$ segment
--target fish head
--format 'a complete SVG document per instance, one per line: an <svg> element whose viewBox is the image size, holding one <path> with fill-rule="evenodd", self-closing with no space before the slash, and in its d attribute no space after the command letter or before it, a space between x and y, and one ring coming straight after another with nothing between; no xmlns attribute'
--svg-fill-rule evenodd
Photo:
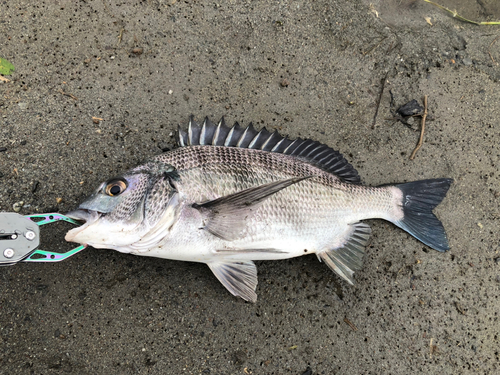
<svg viewBox="0 0 500 375"><path fill-rule="evenodd" d="M176 187L179 177L174 167L168 164L156 161L150 161L119 176L110 179L100 184L94 193L81 203L77 210L67 213L68 217L84 222L82 226L70 230L66 235L66 241L89 245L98 248L114 249L123 252L128 252L154 245L167 235L179 216L179 197Z"/></svg>

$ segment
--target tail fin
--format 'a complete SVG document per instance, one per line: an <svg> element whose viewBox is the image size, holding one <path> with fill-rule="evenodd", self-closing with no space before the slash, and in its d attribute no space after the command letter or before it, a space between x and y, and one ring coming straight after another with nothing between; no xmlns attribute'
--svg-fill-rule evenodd
<svg viewBox="0 0 500 375"><path fill-rule="evenodd" d="M449 250L448 240L442 224L432 211L444 198L453 180L451 179L441 178L443 179L433 179L418 181L396 185L403 193L403 198L402 205L404 216L401 220L393 222L398 226L428 246L436 250L441 252Z"/></svg>

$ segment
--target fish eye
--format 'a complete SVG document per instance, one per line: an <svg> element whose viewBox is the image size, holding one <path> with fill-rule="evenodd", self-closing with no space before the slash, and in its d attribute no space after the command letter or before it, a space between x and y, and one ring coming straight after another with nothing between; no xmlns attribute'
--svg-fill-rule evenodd
<svg viewBox="0 0 500 375"><path fill-rule="evenodd" d="M105 193L110 196L115 196L119 195L125 191L127 187L127 184L125 180L121 179L116 179L107 183L107 184L105 188Z"/></svg>

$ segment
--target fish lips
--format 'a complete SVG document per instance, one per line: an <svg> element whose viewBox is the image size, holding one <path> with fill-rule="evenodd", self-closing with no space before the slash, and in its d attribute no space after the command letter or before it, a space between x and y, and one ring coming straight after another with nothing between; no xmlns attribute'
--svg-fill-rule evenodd
<svg viewBox="0 0 500 375"><path fill-rule="evenodd" d="M75 242L79 243L77 240L75 241L76 236L98 220L101 217L102 213L98 211L83 209L77 209L66 214L66 216L72 219L79 221L84 222L84 224L69 231L66 233L65 240L69 242Z"/></svg>

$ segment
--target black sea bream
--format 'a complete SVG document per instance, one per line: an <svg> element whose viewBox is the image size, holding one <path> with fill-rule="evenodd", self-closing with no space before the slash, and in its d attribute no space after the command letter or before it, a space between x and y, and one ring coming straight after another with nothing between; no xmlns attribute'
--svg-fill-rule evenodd
<svg viewBox="0 0 500 375"><path fill-rule="evenodd" d="M207 118L201 126L191 118L187 129L178 129L179 148L157 156L143 164L101 184L94 194L67 216L86 222L82 226L69 231L66 236L67 241L139 255L206 263L224 286L234 295L251 302L256 302L257 270L252 260L273 260L290 258L313 253L349 283L353 283L353 273L362 267L362 259L370 234L370 227L360 220L376 218L388 220L406 231L425 244L439 251L447 251L449 247L444 228L432 211L444 198L453 180L443 178L377 187L362 186L357 171L336 151L316 141L297 139L293 141L264 129L257 131L251 125L243 129L237 124L230 128L222 121L213 125Z"/></svg>

